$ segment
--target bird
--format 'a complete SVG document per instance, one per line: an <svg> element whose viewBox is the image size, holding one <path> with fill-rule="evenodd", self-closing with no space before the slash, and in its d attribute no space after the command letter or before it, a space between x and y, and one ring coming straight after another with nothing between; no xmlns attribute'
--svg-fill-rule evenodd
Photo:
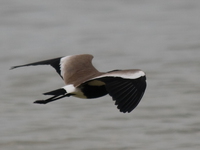
<svg viewBox="0 0 200 150"><path fill-rule="evenodd" d="M138 69L116 70L105 72L100 72L94 67L92 63L93 55L89 54L81 54L77 55L72 55L50 59L22 65L14 66L9 69L13 69L28 66L44 65L48 65L52 66L64 81L65 85L55 90L48 92L42 94L46 95L50 95L51 97L47 99L41 100L37 100L33 103L42 104L46 104L50 102L55 101L62 98L72 96L85 99L89 99L98 98L104 96L108 94L111 96L120 112L125 113L130 113L139 103L143 96L147 86L146 79L146 74L142 70Z"/></svg>

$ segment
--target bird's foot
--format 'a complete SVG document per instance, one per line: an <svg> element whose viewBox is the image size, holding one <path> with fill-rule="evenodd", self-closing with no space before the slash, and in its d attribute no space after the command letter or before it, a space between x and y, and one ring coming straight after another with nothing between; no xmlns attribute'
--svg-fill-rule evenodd
<svg viewBox="0 0 200 150"><path fill-rule="evenodd" d="M44 104L49 103L47 101L43 100L37 100L33 103L40 104Z"/></svg>

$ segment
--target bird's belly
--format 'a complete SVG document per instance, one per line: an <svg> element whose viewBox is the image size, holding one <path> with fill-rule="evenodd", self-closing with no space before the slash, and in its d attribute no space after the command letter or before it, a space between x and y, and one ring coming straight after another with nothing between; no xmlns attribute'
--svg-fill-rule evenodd
<svg viewBox="0 0 200 150"><path fill-rule="evenodd" d="M107 89L106 91L105 85L100 86L96 86L84 85L85 86L81 86L79 90L76 91L76 93L73 93L76 95L72 95L76 97L89 99L101 97L107 94L108 94Z"/></svg>

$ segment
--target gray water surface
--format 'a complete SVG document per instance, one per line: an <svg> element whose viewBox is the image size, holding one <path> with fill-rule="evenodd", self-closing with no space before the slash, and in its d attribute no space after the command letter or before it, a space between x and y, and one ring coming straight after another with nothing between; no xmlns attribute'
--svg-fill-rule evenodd
<svg viewBox="0 0 200 150"><path fill-rule="evenodd" d="M5 150L111 150L167 150L171 149L180 150L196 150L200 148L200 81L199 77L200 71L200 0L171 0L167 1L161 0L112 0L108 1L78 0L33 0L0 0L0 67L1 71L0 86L0 149ZM136 109L129 114L120 113L114 104L110 96L89 100L73 98L67 98L45 105L38 105L31 103L38 99L47 98L41 94L61 87L65 84L50 66L27 67L14 70L8 70L12 66L62 56L89 52L95 56L93 63L99 71L107 71L115 69L127 69L140 68L146 72L148 85L145 95Z"/></svg>

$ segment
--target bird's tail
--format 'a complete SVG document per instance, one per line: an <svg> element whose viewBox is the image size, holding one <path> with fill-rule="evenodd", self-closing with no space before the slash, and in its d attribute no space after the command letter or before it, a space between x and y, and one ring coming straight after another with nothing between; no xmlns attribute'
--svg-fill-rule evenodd
<svg viewBox="0 0 200 150"><path fill-rule="evenodd" d="M38 100L33 103L44 104L60 99L64 97L68 97L72 95L72 94L67 93L65 89L62 88L48 92L42 94L47 95L53 95L53 96L45 100Z"/></svg>

